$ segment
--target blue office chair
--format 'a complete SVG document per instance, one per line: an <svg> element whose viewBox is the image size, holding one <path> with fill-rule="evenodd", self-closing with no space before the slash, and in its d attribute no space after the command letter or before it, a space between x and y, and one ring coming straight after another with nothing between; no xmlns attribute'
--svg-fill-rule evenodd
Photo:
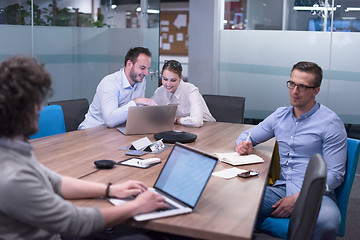
<svg viewBox="0 0 360 240"><path fill-rule="evenodd" d="M347 140L347 154L348 152L347 159L346 174L344 178L344 182L336 189L337 202L341 215L341 223L338 235L339 236L343 237L345 234L346 220L348 201L356 171L359 158L360 150L360 140L349 138Z"/></svg>
<svg viewBox="0 0 360 240"><path fill-rule="evenodd" d="M44 106L40 112L38 113L40 114L39 119L39 129L37 133L30 136L30 139L34 139L47 136L63 133L66 131L65 126L64 117L62 109L59 105L53 105L49 106Z"/></svg>
<svg viewBox="0 0 360 240"><path fill-rule="evenodd" d="M346 219L347 209L349 197L351 190L356 171L357 166L360 152L360 140L349 138L347 140L347 157L346 172L343 183L336 189L337 202L341 215L341 221L340 228L337 235L342 237L345 235ZM266 218L261 227L261 229L275 237L286 239L289 225L289 219L268 217Z"/></svg>
<svg viewBox="0 0 360 240"><path fill-rule="evenodd" d="M88 112L89 104L87 99L83 98L81 99L63 100L61 101L49 102L48 106L49 105L60 105L63 111L64 117L65 122L66 132L77 130L79 125L82 123L85 118L85 114Z"/></svg>

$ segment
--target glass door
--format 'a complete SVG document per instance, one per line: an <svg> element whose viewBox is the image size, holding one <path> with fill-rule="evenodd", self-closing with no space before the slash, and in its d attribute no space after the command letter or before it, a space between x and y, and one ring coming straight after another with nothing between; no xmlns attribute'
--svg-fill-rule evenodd
<svg viewBox="0 0 360 240"><path fill-rule="evenodd" d="M152 59L151 67L149 74L146 78L147 82L146 97L151 97L158 86L159 70L159 33L160 11L160 6L161 0L125 0L127 1L112 0L108 5L108 11L105 11L105 18L109 20L109 24L111 28L110 46L112 59L111 72L115 71L119 69L119 61L121 61L121 66L126 53L130 48L139 46L148 47L152 54Z"/></svg>
<svg viewBox="0 0 360 240"><path fill-rule="evenodd" d="M152 54L152 58L151 69L147 78L146 97L151 97L159 85L159 50L160 45L159 40L160 13L160 6L161 0L141 0L142 24L141 28L143 32L143 46L149 48Z"/></svg>

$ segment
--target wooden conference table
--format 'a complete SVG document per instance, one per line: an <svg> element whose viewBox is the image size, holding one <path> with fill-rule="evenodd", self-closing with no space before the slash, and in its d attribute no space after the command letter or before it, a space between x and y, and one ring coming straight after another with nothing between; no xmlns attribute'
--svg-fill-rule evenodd
<svg viewBox="0 0 360 240"><path fill-rule="evenodd" d="M275 140L272 139L255 147L255 153L263 158L265 162L260 164L244 165L238 168L253 169L259 172L259 176L246 179L236 177L228 180L213 176L210 179L193 213L148 221L140 222L129 220L127 224L153 230L186 236L203 239L251 239L256 217L261 200L263 189L266 182ZM101 159L109 159L119 161L129 158L121 148L129 145L134 141L146 136L153 142L155 141L153 134L125 136L115 129L110 129L103 126L80 130L38 139L31 140L35 154L40 162L60 174L103 183L111 182L115 183L130 179L143 181L148 187L153 185L170 152L171 148L157 154L147 154L141 158L160 157L162 162L148 169L142 169L117 165L113 169L103 170L97 170L92 162ZM237 124L218 122L206 122L202 128L188 128L183 126L175 125L174 129L191 132L197 135L196 142L186 144L209 153L224 152L230 152L234 150L234 142L241 132L251 127L251 125ZM76 200L71 202L81 206L111 206L107 200L101 198L97 199ZM219 162L214 171L217 171L233 167L225 163Z"/></svg>

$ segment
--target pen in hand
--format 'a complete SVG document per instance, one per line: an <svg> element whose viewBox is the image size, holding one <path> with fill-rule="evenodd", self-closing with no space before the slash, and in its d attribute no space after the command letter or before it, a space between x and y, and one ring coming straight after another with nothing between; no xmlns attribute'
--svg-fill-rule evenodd
<svg viewBox="0 0 360 240"><path fill-rule="evenodd" d="M250 131L247 137L246 142L247 144L250 139L251 133Z"/></svg>

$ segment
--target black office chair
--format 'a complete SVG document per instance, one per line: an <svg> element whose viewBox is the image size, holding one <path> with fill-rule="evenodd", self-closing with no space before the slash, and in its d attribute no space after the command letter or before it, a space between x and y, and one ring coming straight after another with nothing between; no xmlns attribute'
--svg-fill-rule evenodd
<svg viewBox="0 0 360 240"><path fill-rule="evenodd" d="M85 118L85 114L87 113L89 106L88 100L84 98L80 99L67 100L50 102L49 101L48 105L59 105L62 107L64 115L65 122L66 132L77 130L77 129L79 125Z"/></svg>
<svg viewBox="0 0 360 240"><path fill-rule="evenodd" d="M351 138L360 139L360 124L349 124L347 133L349 138Z"/></svg>
<svg viewBox="0 0 360 240"><path fill-rule="evenodd" d="M308 165L305 175L303 185L300 192L299 196L295 204L293 211L291 215L290 220L288 231L288 239L295 240L301 240L312 239L312 235L321 205L323 195L325 190L327 175L327 166L325 161L320 154L314 154L311 158Z"/></svg>
<svg viewBox="0 0 360 240"><path fill-rule="evenodd" d="M204 94L203 97L208 107L210 112L213 116L218 122L240 123L244 123L244 116L245 98L243 97L230 96L216 95Z"/></svg>
<svg viewBox="0 0 360 240"><path fill-rule="evenodd" d="M327 174L327 166L325 161L320 154L314 154L310 159L305 175L303 184L300 193L293 210L290 219L276 218L271 217L265 220L262 227L270 232L283 232L283 228L288 225L286 234L279 239L287 238L291 240L304 240L311 239L321 205L323 195L325 190ZM278 239L263 233L255 232L253 235L253 239L259 240L264 239Z"/></svg>

